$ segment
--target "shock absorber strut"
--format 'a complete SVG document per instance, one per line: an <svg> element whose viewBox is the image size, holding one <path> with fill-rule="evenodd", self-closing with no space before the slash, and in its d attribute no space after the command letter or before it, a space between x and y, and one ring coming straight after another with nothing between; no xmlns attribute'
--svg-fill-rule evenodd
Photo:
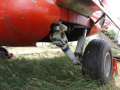
<svg viewBox="0 0 120 90"><path fill-rule="evenodd" d="M82 64L82 54L85 43L86 39L87 29L85 29L82 33L82 34L78 39L77 47L76 48L75 52L75 56L79 58L79 59Z"/></svg>
<svg viewBox="0 0 120 90"><path fill-rule="evenodd" d="M67 26L64 25L64 24L60 24L58 25L53 27L53 31L50 35L50 39L52 40L53 44L54 44L62 49L62 50L66 55L69 59L71 63L75 65L79 65L80 63L80 58L77 58L79 57L75 55L70 48L68 44L68 40L66 36L65 31L69 30L68 29ZM83 36L79 38L78 43L76 50L76 52L80 54L81 53L83 49L82 49L84 46L86 34L86 29ZM80 46L82 47L79 47Z"/></svg>

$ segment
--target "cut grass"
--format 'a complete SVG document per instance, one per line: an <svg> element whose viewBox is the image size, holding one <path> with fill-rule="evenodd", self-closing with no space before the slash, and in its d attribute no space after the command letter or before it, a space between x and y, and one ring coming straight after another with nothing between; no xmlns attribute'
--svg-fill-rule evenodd
<svg viewBox="0 0 120 90"><path fill-rule="evenodd" d="M82 76L81 65L79 66L73 66L64 55L63 53L58 53L60 54L54 54L55 56L50 58L49 54L46 54L38 58L14 58L11 60L4 60L0 59L0 90L103 90L101 89L108 90L120 90L120 85L119 87L120 79L120 75L111 80L106 86L100 86L96 85L100 82L92 80L91 78ZM120 72L120 62L118 62L118 69Z"/></svg>

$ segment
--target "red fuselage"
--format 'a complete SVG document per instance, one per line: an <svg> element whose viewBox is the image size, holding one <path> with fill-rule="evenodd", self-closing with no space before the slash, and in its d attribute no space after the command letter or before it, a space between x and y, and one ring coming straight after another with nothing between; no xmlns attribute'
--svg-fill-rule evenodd
<svg viewBox="0 0 120 90"><path fill-rule="evenodd" d="M5 0L0 0L0 45L3 46L28 46L33 45L38 41L39 41L48 35L49 35L50 27L54 22L55 25L55 23L57 24L59 20L66 22L77 24L84 26L90 26L93 24L93 20L89 18L95 11L100 10L99 7L92 2L92 0L79 0L82 1L77 4L74 4L78 6L72 10L72 6L68 5L70 4L76 1L74 0L69 0L71 3L68 3L68 0ZM100 29L100 25L98 24L96 24L92 29L89 35L91 35L99 31ZM79 7L79 4L83 5L83 7ZM89 1L89 3L86 3L86 1ZM77 10L76 9L78 8L78 10L76 11L73 10ZM70 7L70 11L69 9ZM78 11L80 12L76 12ZM73 6L74 8L74 5ZM64 7L61 7L62 6Z"/></svg>

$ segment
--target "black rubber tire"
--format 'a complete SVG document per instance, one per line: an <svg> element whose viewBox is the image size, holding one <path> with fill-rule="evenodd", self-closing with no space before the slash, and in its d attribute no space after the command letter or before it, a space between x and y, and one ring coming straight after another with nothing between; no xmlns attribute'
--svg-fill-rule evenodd
<svg viewBox="0 0 120 90"><path fill-rule="evenodd" d="M83 56L83 60L82 71L83 75L89 75L93 78L99 80L100 80L101 84L106 84L110 79L112 75L113 63L113 59L110 45L107 43L108 42L102 39L95 39L93 40L88 44L86 48ZM110 69L109 67L110 71L109 69L110 72L108 74L110 75L106 76L105 75L105 69L104 67L106 59L105 61L105 59L108 52L110 58L109 59L109 63L110 61L109 65Z"/></svg>
<svg viewBox="0 0 120 90"><path fill-rule="evenodd" d="M5 59L10 59L10 56L8 51L6 47L4 46L0 46L0 58Z"/></svg>

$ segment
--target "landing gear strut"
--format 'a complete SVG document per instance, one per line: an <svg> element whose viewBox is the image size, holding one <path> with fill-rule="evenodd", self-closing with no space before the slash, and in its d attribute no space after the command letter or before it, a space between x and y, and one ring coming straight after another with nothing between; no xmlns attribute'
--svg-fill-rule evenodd
<svg viewBox="0 0 120 90"><path fill-rule="evenodd" d="M77 45L75 52L75 56L79 58L79 59L82 64L82 55L84 46L86 39L87 29L86 29L81 33L83 34L79 37Z"/></svg>
<svg viewBox="0 0 120 90"><path fill-rule="evenodd" d="M82 54L83 49L85 42L85 41L87 30L85 29L82 36L79 37L78 44L76 49L75 54L72 52L68 44L68 40L65 34L65 30L66 32L68 28L66 28L68 27L63 24L59 24L59 25L54 27L54 31L50 34L50 38L53 42L53 43L62 49L62 50L66 55L69 59L72 64L75 65L79 65L81 61L80 58Z"/></svg>
<svg viewBox="0 0 120 90"><path fill-rule="evenodd" d="M67 31L67 26L64 25L64 24L60 24L56 26L54 26L54 30L53 31L50 35L50 39L52 40L54 44L61 48L66 55L69 59L72 64L75 65L80 65L78 64L82 63L82 71L83 75L90 75L91 77L95 77L95 79L102 81L100 82L106 84L110 79L112 75L113 64L111 48L110 46L105 40L101 39L94 40L89 43L86 48L82 59L83 46L84 47L86 37L87 29L84 30L83 34L79 37L77 46L75 52L75 54L72 52L68 44L68 40L66 36L65 31Z"/></svg>

